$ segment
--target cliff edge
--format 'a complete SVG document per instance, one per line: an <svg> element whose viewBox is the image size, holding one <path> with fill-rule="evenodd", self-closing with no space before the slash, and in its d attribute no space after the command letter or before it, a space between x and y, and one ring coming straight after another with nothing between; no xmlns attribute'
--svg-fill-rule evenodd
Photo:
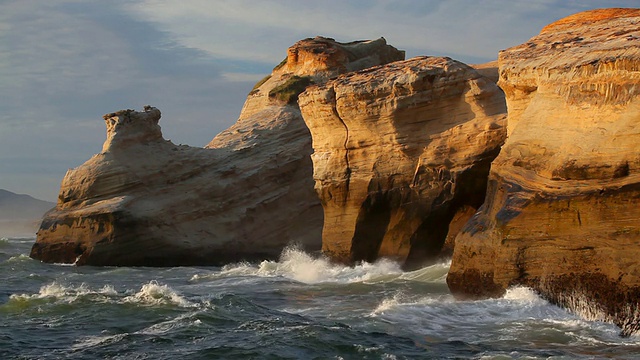
<svg viewBox="0 0 640 360"><path fill-rule="evenodd" d="M640 73L640 9L604 9L579 13L545 27L542 32L525 43L501 52L499 56L500 86L506 94L508 113L508 139L492 165L485 203L457 237L448 283L451 290L460 297L500 296L511 285L528 285L550 300L592 319L612 321L621 326L625 335L640 330L640 318L637 311L640 297L640 247Z"/></svg>
<svg viewBox="0 0 640 360"><path fill-rule="evenodd" d="M494 82L467 65L448 58L434 57L418 57L340 76L324 84L308 88L300 97L299 101L303 116L312 134L315 188L324 207L323 253L340 262L373 261L380 257L394 258L410 269L449 255L453 248L452 239L463 224L483 202L490 164L497 154L506 136L504 95Z"/></svg>

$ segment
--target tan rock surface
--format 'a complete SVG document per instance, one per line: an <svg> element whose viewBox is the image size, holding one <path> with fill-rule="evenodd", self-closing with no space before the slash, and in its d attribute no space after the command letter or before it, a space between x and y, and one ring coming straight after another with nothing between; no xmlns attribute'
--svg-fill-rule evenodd
<svg viewBox="0 0 640 360"><path fill-rule="evenodd" d="M320 249L323 210L313 189L310 134L303 121L296 102L298 94L311 82L321 82L340 72L402 59L405 54L389 46L383 39L342 44L326 38L301 40L291 48L287 60L250 93L237 123L217 136L205 149L173 144L163 139L158 123L161 111L147 106L144 112L124 111L106 115L107 137L101 152L76 169L69 170L62 182L58 204L43 220L31 256L44 261L99 265L144 265L155 266L201 264L219 264L244 260L275 259L287 244L296 243L308 250ZM291 53L299 54L295 60Z"/></svg>
<svg viewBox="0 0 640 360"><path fill-rule="evenodd" d="M345 262L370 261L383 256L397 259L412 267L440 256L452 219L456 218L455 231L472 213L466 207L477 209L483 201L489 166L506 137L504 95L495 84L468 66L448 58L420 57L341 76L323 85L308 88L300 97L299 102L304 119L312 133L315 188L321 198L324 210L323 252L334 259Z"/></svg>
<svg viewBox="0 0 640 360"><path fill-rule="evenodd" d="M508 112L508 139L492 166L486 203L458 236L448 280L451 290L461 296L499 296L510 286L520 284L531 286L549 299L594 319L611 320L622 326L625 334L639 329L637 310L640 288L640 78L640 9L604 9L577 14L550 25L526 43L501 52L499 57L500 85L506 93Z"/></svg>

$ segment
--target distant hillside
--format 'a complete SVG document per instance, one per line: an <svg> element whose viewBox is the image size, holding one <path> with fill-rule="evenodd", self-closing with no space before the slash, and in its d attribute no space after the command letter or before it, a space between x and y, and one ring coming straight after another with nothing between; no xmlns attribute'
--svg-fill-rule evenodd
<svg viewBox="0 0 640 360"><path fill-rule="evenodd" d="M34 236L44 213L55 206L55 203L45 201L36 199L28 195L14 193L6 190L0 189L0 237L30 236Z"/></svg>

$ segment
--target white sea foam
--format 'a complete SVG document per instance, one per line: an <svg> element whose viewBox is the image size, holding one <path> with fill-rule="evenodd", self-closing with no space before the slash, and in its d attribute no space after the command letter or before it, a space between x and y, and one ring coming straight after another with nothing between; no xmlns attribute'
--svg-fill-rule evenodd
<svg viewBox="0 0 640 360"><path fill-rule="evenodd" d="M368 315L371 316L375 316L383 314L387 311L397 307L402 304L403 293L398 292L391 298L387 298L383 299L379 305Z"/></svg>
<svg viewBox="0 0 640 360"><path fill-rule="evenodd" d="M24 254L20 254L11 257L6 261L10 263L17 262L34 261L28 255Z"/></svg>
<svg viewBox="0 0 640 360"><path fill-rule="evenodd" d="M184 307L194 307L198 304L191 303L174 290L167 285L161 285L155 280L143 285L139 291L133 295L125 297L123 300L124 302L148 305L153 305L172 304Z"/></svg>
<svg viewBox="0 0 640 360"><path fill-rule="evenodd" d="M354 346L359 353L369 353L378 351L384 348L380 345L378 346L366 347L362 345L358 344L354 344Z"/></svg>
<svg viewBox="0 0 640 360"><path fill-rule="evenodd" d="M54 282L49 284L42 286L37 294L14 294L9 297L12 299L22 299L26 300L31 299L41 299L52 298L61 300L65 302L73 302L82 296L94 294L99 295L111 296L118 295L112 285L106 285L102 288L98 290L92 290L88 288L86 284L83 283L77 286L66 286L56 282Z"/></svg>
<svg viewBox="0 0 640 360"><path fill-rule="evenodd" d="M534 290L528 287L520 286L516 286L508 289L503 297L503 299L512 301L516 302L532 304L541 305L546 305L549 303L540 297Z"/></svg>
<svg viewBox="0 0 640 360"><path fill-rule="evenodd" d="M373 317L388 315L392 313L401 317L403 317L408 314L419 312L420 313L433 311L437 307L447 306L446 304L451 303L455 301L451 295L422 296L416 297L415 294L411 295L401 291L398 291L391 297L384 298L379 304L368 316Z"/></svg>
<svg viewBox="0 0 640 360"><path fill-rule="evenodd" d="M307 284L326 283L350 283L383 280L388 277L396 278L402 274L399 264L393 261L383 259L373 263L362 262L352 267L333 263L324 257L315 257L295 248L287 248L282 253L279 261L264 261L257 265L246 263L231 264L223 267L219 273L196 274L191 277L190 281L198 281L236 276L283 277Z"/></svg>

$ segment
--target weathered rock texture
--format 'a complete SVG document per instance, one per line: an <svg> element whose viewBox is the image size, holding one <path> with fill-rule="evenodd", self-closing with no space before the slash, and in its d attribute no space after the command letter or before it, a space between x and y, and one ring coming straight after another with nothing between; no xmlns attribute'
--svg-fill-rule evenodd
<svg viewBox="0 0 640 360"><path fill-rule="evenodd" d="M520 284L531 286L552 301L597 319L611 320L622 326L625 334L638 330L638 310L640 292L640 9L606 9L577 14L546 27L541 33L526 43L501 52L499 57L500 85L506 94L508 111L508 139L492 166L486 202L458 236L448 280L451 290L458 295L477 297L501 295L507 287Z"/></svg>
<svg viewBox="0 0 640 360"><path fill-rule="evenodd" d="M128 110L106 115L107 135L103 150L78 168L68 171L62 183L57 207L45 215L30 256L44 261L98 265L142 265L155 266L201 264L220 264L233 261L277 258L284 247L293 242L308 250L320 249L323 212L313 188L310 134L303 121L296 102L298 94L312 82L321 83L342 72L402 59L405 54L388 45L383 39L342 44L326 38L301 40L289 49L288 58L250 93L237 123L216 137L205 149L173 144L163 138L159 127L160 111L149 106L142 113Z"/></svg>
<svg viewBox="0 0 640 360"><path fill-rule="evenodd" d="M468 66L448 58L419 57L341 76L323 85L308 88L299 101L303 116L312 134L315 188L322 201L325 218L323 233L323 252L334 259L345 262L372 261L379 257L395 258L412 267L434 259L441 255L448 233L455 233L483 202L490 163L497 155L506 135L504 94L494 83Z"/></svg>

